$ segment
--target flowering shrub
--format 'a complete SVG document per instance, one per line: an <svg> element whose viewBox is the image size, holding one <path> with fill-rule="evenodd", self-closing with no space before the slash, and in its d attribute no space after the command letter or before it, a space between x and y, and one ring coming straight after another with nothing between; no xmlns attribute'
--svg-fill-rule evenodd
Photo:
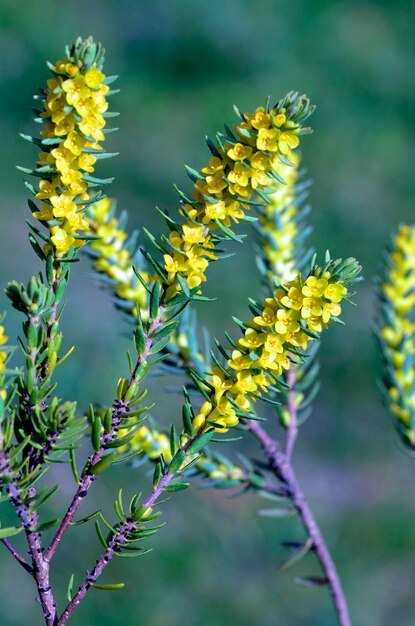
<svg viewBox="0 0 415 626"><path fill-rule="evenodd" d="M25 284L12 280L5 291L14 308L23 315L20 363L9 346L3 319L0 328L0 484L2 501L16 512L16 526L0 528L0 541L34 580L45 624L52 626L66 625L91 588L118 589L123 583L101 583L101 575L113 559L146 554L144 540L156 534L163 524L154 523L162 513L159 506L166 495L185 490L198 479L213 488L236 488L240 495L249 491L276 501L276 506L261 512L268 516L297 515L306 533L305 542L290 544L294 554L284 567L314 553L322 573L296 582L328 587L339 626L351 626L345 595L334 562L293 469L292 454L300 426L308 418L318 386L317 350L324 331L335 322L339 324L343 305L351 301L353 285L361 279L361 269L356 259L333 259L328 252L320 263L307 244L307 183L300 173L299 140L311 130L304 125L314 108L306 97L292 91L272 106L268 102L251 113L236 111L236 122L207 143L211 156L201 171L186 168L193 185L190 193L178 190L179 206L176 214L160 211L167 228L158 238L143 227L147 240L138 247L136 233L127 234L127 212L117 213L116 203L102 192L111 179L99 179L94 171L98 159L114 156L103 148L109 118L117 114L107 111L113 77L104 76L104 49L90 39L77 41L67 49L65 58L48 65L53 75L37 97L36 121L43 126L39 136L23 136L40 150L35 169L19 168L39 183L26 183L32 197L28 204L35 222L30 224L29 240L44 269ZM88 256L96 276L130 324L133 355L128 355L129 374L118 379L111 406L91 405L85 411L55 395L55 373L72 352L62 353L61 317L72 263ZM403 225L395 239L380 288L379 337L385 364L385 397L403 438L412 450L415 444L414 363L414 230ZM253 226L263 293L249 300L250 313L234 319L240 336L225 334L226 341L201 344L199 328L191 303L208 301L202 290L211 264L224 258L227 241L245 244L240 222ZM81 574L68 575L67 606L59 609L50 576L51 564L69 527L93 522L103 550L94 565ZM82 518L80 510L92 484L114 464L128 464L131 473L147 463L153 475L146 495L137 494L126 504L120 490L114 504L116 518L109 520L99 510ZM159 424L149 414L145 377L150 373L184 376L182 416L169 424ZM47 488L44 476L55 461L67 463L75 480L75 490L66 510L51 521L43 520L40 506L53 497L58 487ZM263 458L255 462L240 454L236 460L216 450L216 443L237 440L234 434L254 437L261 445ZM261 402L269 403L281 431L274 437L275 424L261 417ZM24 534L30 558L26 559L15 546L13 535ZM76 447L90 448L81 469Z"/></svg>

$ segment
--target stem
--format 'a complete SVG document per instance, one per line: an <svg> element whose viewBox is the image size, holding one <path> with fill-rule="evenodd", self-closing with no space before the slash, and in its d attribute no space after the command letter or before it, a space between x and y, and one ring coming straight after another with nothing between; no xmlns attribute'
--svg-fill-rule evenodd
<svg viewBox="0 0 415 626"><path fill-rule="evenodd" d="M79 588L77 592L68 605L57 622L57 626L64 626L68 621L74 611L83 599L92 585L94 585L108 564L126 541L126 537L130 531L135 530L136 522L132 521L128 521L119 528L117 533L110 540L107 549L96 562L95 566L91 571L87 573L85 580ZM176 474L166 474L161 479L157 486L153 488L153 490L143 505L146 508L153 506L163 492L165 488L171 481Z"/></svg>
<svg viewBox="0 0 415 626"><path fill-rule="evenodd" d="M272 439L258 422L244 420L250 432L259 440L270 463L270 467L278 478L287 488L288 496L297 511L304 528L312 543L312 547L324 572L331 595L339 626L351 626L351 621L346 600L334 562L321 532L294 473L289 457L279 449L278 442Z"/></svg>
<svg viewBox="0 0 415 626"><path fill-rule="evenodd" d="M118 400L113 403L112 423L110 432L101 435L100 448L89 458L79 485L66 513L62 520L58 529L48 548L45 553L45 560L50 561L57 549L59 544L75 516L91 485L98 476L90 471L102 458L107 450L107 446L115 439L117 435L116 431L123 417L128 414L129 408L129 402L124 400ZM136 381L137 372L139 368L148 358L152 344L152 337L162 323L164 308L160 307L158 316L153 321L150 326L146 335L145 346L142 354L138 358L130 379L130 385Z"/></svg>
<svg viewBox="0 0 415 626"><path fill-rule="evenodd" d="M21 490L11 470L9 460L5 451L0 449L0 472L2 476L7 476L8 480L5 484L5 488L10 498L10 502L14 507L24 529L29 547L29 552L32 562L32 566L29 566L20 554L7 542L5 544L15 557L33 577L36 583L39 595L39 599L45 620L47 626L56 626L56 606L50 584L49 577L49 565L44 558L41 537L40 533L36 531L39 521L37 512L31 508L31 502L35 496L35 491L34 487L30 487L24 497L22 497Z"/></svg>
<svg viewBox="0 0 415 626"><path fill-rule="evenodd" d="M50 561L59 545L64 535L74 518L91 485L97 477L91 470L101 459L106 451L106 446L113 441L116 435L116 429L127 410L124 406L114 405L112 425L111 432L102 434L100 449L89 458L83 475L77 490L74 495L65 515L62 520L58 529L45 553L44 557L46 561Z"/></svg>
<svg viewBox="0 0 415 626"><path fill-rule="evenodd" d="M121 525L108 543L108 547L96 562L95 566L91 571L87 571L85 579L57 622L57 626L64 626L67 622L76 608L84 598L91 586L95 584L105 568L126 541L129 532L135 529L138 523L130 519ZM173 473L166 473L160 480L157 485L153 487L152 491L142 506L144 510L153 506L161 495L165 489L176 476L177 472ZM188 439L181 449L186 453L191 444L201 436L205 432L202 427L198 432Z"/></svg>
<svg viewBox="0 0 415 626"><path fill-rule="evenodd" d="M13 556L22 566L29 574L33 575L33 569L19 552L7 538L0 540Z"/></svg>

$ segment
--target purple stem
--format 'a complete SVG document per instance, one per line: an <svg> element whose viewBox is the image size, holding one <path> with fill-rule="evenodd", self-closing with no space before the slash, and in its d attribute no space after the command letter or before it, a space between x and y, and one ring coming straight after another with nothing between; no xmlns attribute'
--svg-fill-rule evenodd
<svg viewBox="0 0 415 626"><path fill-rule="evenodd" d="M116 437L116 429L120 422L122 416L127 411L126 406L122 405L114 407L111 432L102 434L100 449L90 457L83 475L77 490L74 495L67 511L61 522L59 527L45 553L44 557L47 562L51 560L63 537L74 518L84 498L87 494L89 488L97 476L91 472L92 468L102 459L106 450L106 446Z"/></svg>
<svg viewBox="0 0 415 626"><path fill-rule="evenodd" d="M106 550L97 561L91 572L87 572L86 578L62 614L56 626L65 626L76 608L84 598L91 586L95 584L105 568L112 559L115 554L126 541L129 532L133 531L136 527L137 523L133 521L128 521L119 528L117 533L111 539ZM153 506L164 490L174 477L174 474L165 474L144 503L142 507L147 508Z"/></svg>
<svg viewBox="0 0 415 626"><path fill-rule="evenodd" d="M27 562L24 558L7 538L3 538L1 541L13 556L22 566L29 574L33 575L33 570L32 568Z"/></svg>
<svg viewBox="0 0 415 626"><path fill-rule="evenodd" d="M60 525L51 543L45 553L45 560L50 561L67 530L74 518L79 508L91 485L98 476L91 472L92 468L101 460L107 449L108 444L112 442L117 436L117 429L122 419L128 412L129 401L121 400L115 402L113 405L112 424L110 432L102 434L99 450L90 457L78 488ZM146 337L144 349L142 353L139 357L130 379L130 384L136 381L137 372L141 364L145 363L149 355L152 343L152 338L163 320L164 308L160 307L158 316L154 319L149 328Z"/></svg>
<svg viewBox="0 0 415 626"><path fill-rule="evenodd" d="M336 613L339 626L351 626L351 621L346 600L334 562L316 521L296 478L289 459L280 449L277 441L271 438L258 422L244 420L247 427L260 442L270 463L270 467L275 473L277 477L287 488L288 496L291 500L312 543L312 547L319 561L326 578Z"/></svg>
<svg viewBox="0 0 415 626"><path fill-rule="evenodd" d="M57 617L56 612L56 608L49 580L49 564L45 559L43 553L43 548L40 533L36 531L39 521L37 512L31 508L31 502L35 496L35 491L34 487L30 487L23 499L20 489L11 469L8 457L5 450L0 450L0 475L8 478L5 482L5 488L10 498L10 502L14 507L24 529L29 547L29 552L32 562L31 568L21 556L18 560L31 574L35 580L39 595L39 600L42 607L44 617L47 626L55 626Z"/></svg>

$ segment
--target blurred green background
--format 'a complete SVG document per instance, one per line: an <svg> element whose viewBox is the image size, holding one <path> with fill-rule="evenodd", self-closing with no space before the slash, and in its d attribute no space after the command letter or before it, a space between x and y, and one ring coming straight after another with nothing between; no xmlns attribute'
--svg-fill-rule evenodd
<svg viewBox="0 0 415 626"><path fill-rule="evenodd" d="M324 338L321 354L323 384L313 416L302 429L295 460L298 472L339 567L356 626L413 626L415 615L413 583L415 576L415 462L400 451L390 420L381 405L376 388L379 366L372 334L373 310L373 280L390 233L400 221L411 221L414 208L414 3L354 1L190 0L98 0L61 2L0 0L0 56L1 210L0 214L1 284L12 278L24 280L39 267L27 243L26 191L14 164L32 165L36 152L18 137L18 132L33 132L31 94L48 78L44 60L60 58L64 45L78 36L91 34L107 48L106 74L118 73L121 93L113 98L112 108L121 112L119 132L109 137L108 146L121 156L102 164L100 173L117 176L110 192L131 212L131 227L145 225L156 231L161 227L153 206L173 208L178 204L171 183L187 185L182 164L200 167L207 159L204 134L213 135L225 120L233 121L232 103L251 111L269 95L275 100L291 89L306 91L319 108L311 120L316 134L303 140L304 163L315 183L312 193L313 244L321 254L328 246L334 256L354 255L363 263L366 280L355 297L359 308L345 310L346 327L333 327ZM333 626L334 619L327 592L293 586L292 575L317 574L317 565L308 560L280 575L276 566L286 556L278 541L303 537L297 522L258 519L256 509L264 504L253 497L229 501L225 493L193 490L174 496L166 506L167 527L158 534L155 552L138 560L117 560L102 577L104 582L126 580L126 589L112 594L93 590L73 619L74 626L117 625L181 626L242 625ZM126 372L124 326L107 299L91 281L86 260L75 268L63 325L67 345L76 344L76 355L66 364L59 392L67 399L78 399L82 409L91 401L112 399L116 378ZM245 316L247 297L261 294L252 251L248 244L238 255L211 268L209 293L219 297L216 303L203 306L199 315L219 337L230 327L230 315ZM2 551L0 571L0 623L5 626L42 624L32 582ZM81 572L93 562L100 548L92 530L73 529L63 543L53 574L62 591L73 570ZM125 468L107 476L94 486L85 514L104 501L111 503L120 482L128 493L149 481L144 471ZM178 420L179 401L170 396L160 400L153 413L162 421ZM54 471L62 487L54 502L63 508L74 488L64 471ZM20 321L14 313L7 318L9 335L16 336ZM0 309L9 307L2 295Z"/></svg>

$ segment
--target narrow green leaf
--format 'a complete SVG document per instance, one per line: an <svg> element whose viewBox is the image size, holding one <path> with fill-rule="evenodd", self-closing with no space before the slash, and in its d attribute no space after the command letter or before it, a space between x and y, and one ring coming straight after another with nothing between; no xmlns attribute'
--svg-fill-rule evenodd
<svg viewBox="0 0 415 626"><path fill-rule="evenodd" d="M144 353L146 345L146 337L143 329L140 325L138 326L137 326L134 332L134 338L136 350L138 355L142 355Z"/></svg>
<svg viewBox="0 0 415 626"><path fill-rule="evenodd" d="M67 589L67 594L66 594L68 602L69 602L72 600L73 590L74 574L72 574L69 580L69 581Z"/></svg>
<svg viewBox="0 0 415 626"><path fill-rule="evenodd" d="M302 559L311 549L313 544L312 540L309 537L295 552L293 556L287 560L278 568L280 572L284 571Z"/></svg>
<svg viewBox="0 0 415 626"><path fill-rule="evenodd" d="M186 456L185 452L181 449L179 449L173 458L169 465L169 473L172 474L176 473L180 468L185 460Z"/></svg>
<svg viewBox="0 0 415 626"><path fill-rule="evenodd" d="M91 439L92 445L95 452L99 452L101 445L101 435L102 425L100 417L96 416L93 420L92 426Z"/></svg>
<svg viewBox="0 0 415 626"><path fill-rule="evenodd" d="M105 456L97 463L90 468L90 470L91 474L95 475L100 473L106 470L113 463L117 456L117 451L116 453L115 451L110 453Z"/></svg>
<svg viewBox="0 0 415 626"><path fill-rule="evenodd" d="M6 527L4 528L0 528L0 539L4 539L20 533L23 529L22 527Z"/></svg>
<svg viewBox="0 0 415 626"><path fill-rule="evenodd" d="M181 491L187 489L190 485L190 483L172 483L174 484L167 485L164 489L164 491L169 492L176 492Z"/></svg>
<svg viewBox="0 0 415 626"><path fill-rule="evenodd" d="M89 521L101 513L101 511L99 510L81 519L76 521L72 521L70 524L73 526L81 525Z"/></svg>
<svg viewBox="0 0 415 626"><path fill-rule="evenodd" d="M96 584L96 583L91 585L91 587L95 588L95 589L108 591L121 589L125 587L124 583L103 584Z"/></svg>
<svg viewBox="0 0 415 626"><path fill-rule="evenodd" d="M95 527L97 535L101 543L105 549L108 549L108 545L103 535L100 525L98 521L95 522Z"/></svg>
<svg viewBox="0 0 415 626"><path fill-rule="evenodd" d="M295 515L296 511L294 508L278 508L274 509L262 509L257 512L258 516L264 517L281 518L290 516Z"/></svg>
<svg viewBox="0 0 415 626"><path fill-rule="evenodd" d="M43 523L38 526L37 530L38 532L42 532L51 528L55 526L59 523L60 519L58 518L51 520Z"/></svg>
<svg viewBox="0 0 415 626"><path fill-rule="evenodd" d="M212 430L206 432L202 434L194 441L192 443L187 450L189 454L193 454L198 452L204 447L205 447L214 435L216 431Z"/></svg>
<svg viewBox="0 0 415 626"><path fill-rule="evenodd" d="M149 306L150 316L154 320L157 316L160 304L161 288L161 284L159 280L156 280L151 291L150 298Z"/></svg>

